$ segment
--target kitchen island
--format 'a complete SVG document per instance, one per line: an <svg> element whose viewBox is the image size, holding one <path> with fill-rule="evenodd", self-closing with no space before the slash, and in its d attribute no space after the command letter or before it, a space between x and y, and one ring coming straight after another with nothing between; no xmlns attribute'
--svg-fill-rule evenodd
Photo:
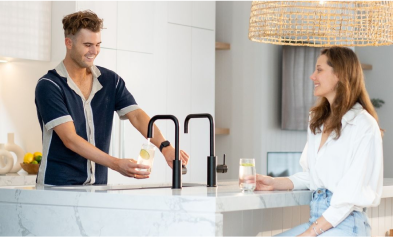
<svg viewBox="0 0 393 237"><path fill-rule="evenodd" d="M241 193L236 182L219 182L218 188L210 188L196 184L184 184L183 190L172 190L168 184L137 186L125 185L48 187L37 190L34 186L24 187L0 187L0 235L65 235L69 236L78 235L99 236L118 235L174 235L178 236L201 235L215 236L230 235L254 235L273 232L266 232L267 228L274 228L277 217L273 210L281 212L281 219L288 218L288 207L304 207L299 209L299 223L307 219L308 205L311 199L311 194L310 190L292 191L260 191L249 193ZM385 179L383 198L393 197L393 179ZM296 225L296 221L291 221L289 226L281 226L281 231ZM291 217L295 216L294 209L290 209Z"/></svg>

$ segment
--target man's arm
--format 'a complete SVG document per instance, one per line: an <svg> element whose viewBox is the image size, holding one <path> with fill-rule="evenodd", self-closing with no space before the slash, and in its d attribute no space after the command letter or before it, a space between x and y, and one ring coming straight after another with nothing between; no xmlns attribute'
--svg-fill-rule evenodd
<svg viewBox="0 0 393 237"><path fill-rule="evenodd" d="M148 178L150 173L151 172L145 171L139 171L135 168L148 169L149 166L138 164L137 165L135 160L127 159L119 159L111 156L102 151L91 144L77 134L75 128L74 123L71 121L58 125L53 129L60 138L65 146L69 149L75 152L85 158L110 168L124 175L125 176L139 178Z"/></svg>
<svg viewBox="0 0 393 237"><path fill-rule="evenodd" d="M148 125L150 118L142 109L138 109L125 114L133 126L147 139L147 135ZM175 149L171 144L170 146L163 148L162 152L169 166L172 168L173 162L172 162L175 158ZM166 140L156 125L154 123L154 137L150 140L155 146L159 148L162 142ZM189 159L189 155L185 152L181 150L179 155L181 160L182 160L182 164L187 165Z"/></svg>

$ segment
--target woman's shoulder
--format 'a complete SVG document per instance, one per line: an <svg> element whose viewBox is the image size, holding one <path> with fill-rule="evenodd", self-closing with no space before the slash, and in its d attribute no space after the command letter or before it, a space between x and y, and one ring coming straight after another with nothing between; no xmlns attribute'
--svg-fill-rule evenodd
<svg viewBox="0 0 393 237"><path fill-rule="evenodd" d="M378 123L374 117L365 110L363 108L356 116L353 120L353 124L356 126L357 130L368 133L378 132L379 134L380 130Z"/></svg>

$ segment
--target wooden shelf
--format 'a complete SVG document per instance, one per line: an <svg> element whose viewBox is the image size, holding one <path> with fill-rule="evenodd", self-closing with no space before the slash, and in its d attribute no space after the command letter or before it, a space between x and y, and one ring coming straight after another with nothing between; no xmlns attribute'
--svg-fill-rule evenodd
<svg viewBox="0 0 393 237"><path fill-rule="evenodd" d="M371 64L367 64L361 63L362 69L365 70L372 70L372 65Z"/></svg>
<svg viewBox="0 0 393 237"><path fill-rule="evenodd" d="M220 42L216 42L215 45L215 49L218 50L229 50L230 48L230 44L228 43Z"/></svg>
<svg viewBox="0 0 393 237"><path fill-rule="evenodd" d="M228 128L215 128L215 134L218 135L229 135L230 133L230 129Z"/></svg>

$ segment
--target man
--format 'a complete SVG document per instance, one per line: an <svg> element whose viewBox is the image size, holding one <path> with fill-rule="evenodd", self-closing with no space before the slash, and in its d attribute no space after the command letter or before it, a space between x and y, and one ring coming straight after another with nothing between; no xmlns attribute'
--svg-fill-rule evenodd
<svg viewBox="0 0 393 237"><path fill-rule="evenodd" d="M129 159L119 159L108 155L113 119L113 112L116 111L121 119L128 119L135 128L145 137L147 136L147 129L150 118L143 110L139 108L135 100L125 86L123 79L113 71L94 65L94 60L100 52L102 21L96 14L90 11L82 11L65 16L62 21L65 35L66 57L55 69L51 70L38 81L35 93L35 99L38 117L43 135L43 157L37 179L37 185L70 185L93 184L106 184L108 167L126 176L141 179L149 177L149 171L138 171L137 168L148 168L148 166L137 164L135 160ZM170 167L175 156L175 150L155 126L155 134L151 141L155 146L159 147ZM180 151L180 158L186 165L189 158L187 153Z"/></svg>

